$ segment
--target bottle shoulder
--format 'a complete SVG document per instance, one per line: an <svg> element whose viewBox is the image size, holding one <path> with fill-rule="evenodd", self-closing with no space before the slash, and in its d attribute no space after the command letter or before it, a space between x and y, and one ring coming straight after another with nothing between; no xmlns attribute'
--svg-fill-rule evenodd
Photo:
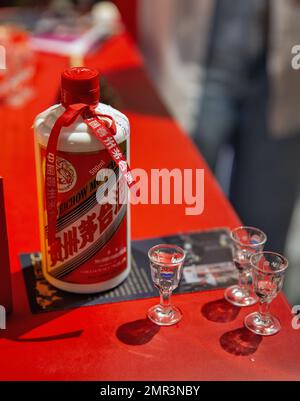
<svg viewBox="0 0 300 401"><path fill-rule="evenodd" d="M88 127L80 116L73 124L68 127L63 127L60 134L58 142L58 150L69 152L88 152L100 150L104 148L102 144L90 131ZM50 107L36 116L33 127L35 131L36 139L41 146L46 147L53 126L58 117L62 114L65 109L61 104L57 104ZM129 138L130 129L128 119L124 114L110 106L102 103L99 103L96 109L97 112L111 116L116 123L117 131L115 138L118 144Z"/></svg>

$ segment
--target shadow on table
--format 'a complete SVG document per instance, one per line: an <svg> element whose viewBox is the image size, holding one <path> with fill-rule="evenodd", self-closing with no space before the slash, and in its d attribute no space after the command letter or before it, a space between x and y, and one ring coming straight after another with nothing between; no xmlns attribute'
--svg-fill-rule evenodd
<svg viewBox="0 0 300 401"><path fill-rule="evenodd" d="M141 319L123 324L116 330L116 335L119 340L125 344L130 345L143 345L151 341L154 336L160 331L160 327L155 324L146 318L147 319Z"/></svg>
<svg viewBox="0 0 300 401"><path fill-rule="evenodd" d="M145 70L141 67L128 67L130 68L105 73L106 83L111 86L111 92L115 91L118 96L118 100L120 104L119 107L128 111L144 115L170 118L170 114L159 96L157 91Z"/></svg>
<svg viewBox="0 0 300 401"><path fill-rule="evenodd" d="M224 299L217 299L219 300L212 301L204 304L201 310L202 315L208 320L214 322L222 323L226 323L234 320L238 316L240 309L240 307L235 306L231 304Z"/></svg>
<svg viewBox="0 0 300 401"><path fill-rule="evenodd" d="M254 354L257 350L262 340L262 337L250 331L244 327L224 333L220 338L220 344L223 349L227 352L234 355L241 356L246 356Z"/></svg>
<svg viewBox="0 0 300 401"><path fill-rule="evenodd" d="M78 330L60 333L49 336L35 337L31 337L21 338L27 333L43 325L64 315L68 311L63 311L59 312L51 312L39 315L28 315L20 317L19 321L17 316L13 314L7 318L7 327L5 330L1 330L0 339L3 338L19 342L45 342L57 340L64 340L79 337L84 331L80 329Z"/></svg>
<svg viewBox="0 0 300 401"><path fill-rule="evenodd" d="M67 313L71 312L71 309L52 312L45 312L36 314L32 314L28 306L28 310L20 312L17 305L23 303L28 304L28 300L23 278L22 271L17 272L12 274L13 292L13 298L14 309L12 313L8 315L5 330L0 330L0 338L8 339L12 341L23 342L45 342L59 340L65 340L78 337L83 333L83 329L73 330L75 331L61 332L49 336L35 337L30 337L21 338L31 331L47 323L59 318ZM18 295L18 299L16 302L16 293Z"/></svg>

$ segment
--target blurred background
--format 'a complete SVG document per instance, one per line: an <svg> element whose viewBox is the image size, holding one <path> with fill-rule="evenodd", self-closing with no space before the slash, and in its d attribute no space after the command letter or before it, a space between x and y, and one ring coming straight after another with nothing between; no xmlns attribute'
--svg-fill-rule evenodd
<svg viewBox="0 0 300 401"><path fill-rule="evenodd" d="M86 0L53 0L35 1L25 0L1 1L0 11L0 44L7 49L6 62L7 68L0 71L0 102L18 108L36 95L35 79L38 67L35 57L35 51L46 51L70 56L70 65L80 65L84 55L101 45L106 38L127 30L143 54L148 72L167 108L201 152L244 224L259 227L268 235L268 249L286 254L291 263L285 284L285 291L291 304L300 304L300 204L299 200L300 152L300 70L292 68L292 47L300 44L300 0L116 0L111 2ZM118 102L118 95L104 82L104 102Z"/></svg>

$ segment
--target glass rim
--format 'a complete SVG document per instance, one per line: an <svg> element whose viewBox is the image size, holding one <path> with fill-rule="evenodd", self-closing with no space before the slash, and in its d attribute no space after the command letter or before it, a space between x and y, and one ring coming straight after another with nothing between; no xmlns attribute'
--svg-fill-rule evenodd
<svg viewBox="0 0 300 401"><path fill-rule="evenodd" d="M270 251L263 251L253 254L250 258L250 263L253 268L258 271L266 275L276 275L276 274L284 272L287 268L288 266L288 262L287 258L280 254L276 252ZM254 263L254 259L264 255L271 255L276 256L282 260L283 267L273 272L272 271L268 272L267 272L263 270Z"/></svg>
<svg viewBox="0 0 300 401"><path fill-rule="evenodd" d="M175 244L158 244L156 245L155 245L148 250L148 257L152 263L153 262L162 265L175 265L183 262L186 256L186 251L179 246ZM182 255L182 257L175 262L163 262L155 260L154 259L151 254L151 253L160 248L167 248L171 249L172 248L175 250L179 251Z"/></svg>
<svg viewBox="0 0 300 401"><path fill-rule="evenodd" d="M231 239L236 243L243 246L256 247L260 246L265 244L267 240L267 236L261 229L251 226L239 226L231 230L230 235ZM234 233L235 233L242 229L246 230L250 230L257 231L261 236L262 234L263 239L259 242L255 244L250 244L248 245L244 243L233 237Z"/></svg>

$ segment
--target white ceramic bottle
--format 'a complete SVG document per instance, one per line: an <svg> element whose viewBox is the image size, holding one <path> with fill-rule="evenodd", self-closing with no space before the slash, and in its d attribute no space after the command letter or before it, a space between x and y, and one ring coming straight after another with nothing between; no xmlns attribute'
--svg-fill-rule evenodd
<svg viewBox="0 0 300 401"><path fill-rule="evenodd" d="M80 115L71 126L62 128L57 145L57 183L58 197L57 201L56 241L50 247L47 238L47 216L45 204L45 164L46 148L51 130L56 120L70 103L84 103L93 104L96 112L113 117L117 128L115 139L123 153L129 158L129 122L125 115L109 106L98 102L99 96L99 75L97 71L81 67L75 67L65 71L62 75L62 94L63 104L54 105L38 115L34 123L36 150L36 161L42 257L44 277L53 285L63 290L76 293L93 293L108 290L118 285L128 276L130 269L130 247L129 206L125 204L99 204L96 198L96 192L100 190L103 183L96 180L97 173L102 169L109 168L118 173L118 168L99 139L92 134Z"/></svg>

